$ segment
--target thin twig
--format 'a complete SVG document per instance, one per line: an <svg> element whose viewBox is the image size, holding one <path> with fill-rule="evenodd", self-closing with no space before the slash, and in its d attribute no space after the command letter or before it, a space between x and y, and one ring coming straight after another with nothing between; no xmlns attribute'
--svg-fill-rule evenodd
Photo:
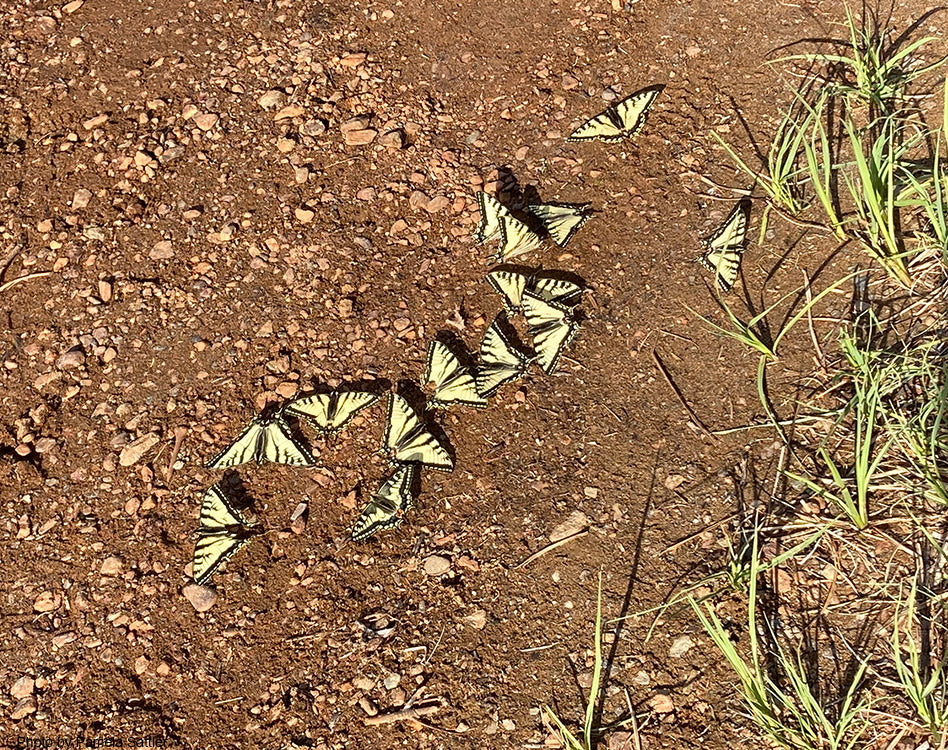
<svg viewBox="0 0 948 750"><path fill-rule="evenodd" d="M17 277L6 282L0 285L0 293L1 293L19 284L28 280L50 276L53 271L45 271L43 272L36 272Z"/></svg>
<svg viewBox="0 0 948 750"><path fill-rule="evenodd" d="M590 531L590 526L572 534L549 544L532 554L520 563L516 565L514 569L518 569L526 565L536 559L558 547L568 542L585 535Z"/></svg>
<svg viewBox="0 0 948 750"><path fill-rule="evenodd" d="M170 484L174 465L178 457L184 440L189 431L186 427L180 426L174 429L174 443L171 456L169 460L168 466L165 472L165 483Z"/></svg>
<svg viewBox="0 0 948 750"><path fill-rule="evenodd" d="M679 388L673 380L669 372L655 349L652 349L652 355L653 359L668 384L671 388L682 405L702 432L707 436L716 440L718 439L704 423L685 399Z"/></svg>
<svg viewBox="0 0 948 750"><path fill-rule="evenodd" d="M438 712L443 707L439 704L431 704L395 712L382 714L371 717L366 717L363 721L365 726L377 726L400 722L400 721L413 720Z"/></svg>

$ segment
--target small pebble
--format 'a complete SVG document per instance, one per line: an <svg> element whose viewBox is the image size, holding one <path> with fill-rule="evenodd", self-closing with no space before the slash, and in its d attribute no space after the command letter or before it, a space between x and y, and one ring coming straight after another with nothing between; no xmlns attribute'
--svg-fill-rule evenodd
<svg viewBox="0 0 948 750"><path fill-rule="evenodd" d="M37 704L35 699L33 696L29 696L19 701L10 715L11 720L18 721L37 711Z"/></svg>
<svg viewBox="0 0 948 750"><path fill-rule="evenodd" d="M210 588L192 583L188 583L182 590L182 594L192 605L197 612L205 612L209 610L216 604L218 597L216 591Z"/></svg>
<svg viewBox="0 0 948 750"><path fill-rule="evenodd" d="M431 555L425 559L423 566L425 574L432 576L440 576L448 572L451 568L451 563L448 558L438 555Z"/></svg>
<svg viewBox="0 0 948 750"><path fill-rule="evenodd" d="M114 576L120 573L123 565L121 557L113 554L104 560L100 568L100 574L106 576Z"/></svg>
<svg viewBox="0 0 948 750"><path fill-rule="evenodd" d="M124 467L131 466L140 461L145 454L159 442L159 437L154 433L149 433L127 444L121 451L119 457L119 464Z"/></svg>
<svg viewBox="0 0 948 750"><path fill-rule="evenodd" d="M695 645L694 641L687 635L683 635L675 640L669 650L669 656L672 658L680 658Z"/></svg>
<svg viewBox="0 0 948 750"><path fill-rule="evenodd" d="M14 682L10 689L10 694L14 699L19 700L32 695L35 683L32 677L28 675L24 675Z"/></svg>

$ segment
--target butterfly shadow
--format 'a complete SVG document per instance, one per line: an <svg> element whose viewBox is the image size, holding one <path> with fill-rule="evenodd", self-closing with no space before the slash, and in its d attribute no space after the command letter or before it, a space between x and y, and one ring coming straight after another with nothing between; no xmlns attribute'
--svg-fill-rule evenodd
<svg viewBox="0 0 948 750"><path fill-rule="evenodd" d="M476 357L468 348L465 341L456 333L445 329L441 329L436 332L434 339L442 344L457 358L462 367L472 372L476 364Z"/></svg>
<svg viewBox="0 0 948 750"><path fill-rule="evenodd" d="M227 469L218 482L219 489L229 502L231 502L238 511L245 511L252 508L255 503L255 498L250 494L244 481L239 472L233 469Z"/></svg>

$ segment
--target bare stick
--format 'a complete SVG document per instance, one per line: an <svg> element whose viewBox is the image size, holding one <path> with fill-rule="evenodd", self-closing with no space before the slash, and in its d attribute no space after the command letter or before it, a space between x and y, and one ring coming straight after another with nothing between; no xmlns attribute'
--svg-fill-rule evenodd
<svg viewBox="0 0 948 750"><path fill-rule="evenodd" d="M527 564L558 547L568 542L585 535L590 531L588 527L547 545L531 555L516 566L515 569L519 569Z"/></svg>
<svg viewBox="0 0 948 750"><path fill-rule="evenodd" d="M51 275L52 271L46 271L42 272L37 272L24 275L10 280L0 285L0 293L1 293L19 284L28 280L45 277Z"/></svg>
<svg viewBox="0 0 948 750"><path fill-rule="evenodd" d="M174 465L177 460L183 442L188 432L187 428L181 426L174 429L174 438L175 440L167 469L165 473L165 483L170 484Z"/></svg>
<svg viewBox="0 0 948 750"><path fill-rule="evenodd" d="M717 440L717 436L713 434L696 413L686 400L678 387L675 383L656 350L652 349L652 356L658 368L682 405L702 432L707 436Z"/></svg>
<svg viewBox="0 0 948 750"><path fill-rule="evenodd" d="M430 715L435 713L441 709L441 704L431 704L405 710L368 717L363 720L365 726L377 726L389 724L407 720L414 720L424 716Z"/></svg>

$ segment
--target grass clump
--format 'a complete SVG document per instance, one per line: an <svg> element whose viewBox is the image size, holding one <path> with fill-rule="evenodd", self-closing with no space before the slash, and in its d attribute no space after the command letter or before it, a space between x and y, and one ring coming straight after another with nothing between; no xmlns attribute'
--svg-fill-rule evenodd
<svg viewBox="0 0 948 750"><path fill-rule="evenodd" d="M930 128L915 103L922 80L942 67L943 57L925 65L920 59L935 39L927 37L899 46L870 19L860 22L847 10L847 39L834 44L831 50L790 55L774 62L800 66L803 83L793 89L791 104L782 115L762 166L756 169L716 136L740 169L752 176L766 197L770 208L805 224L819 223L831 231L840 241L855 241L903 286L911 286L910 265L919 255L932 248L948 253L948 187L942 157L948 148L948 127ZM943 110L948 111L948 92L946 88Z"/></svg>

